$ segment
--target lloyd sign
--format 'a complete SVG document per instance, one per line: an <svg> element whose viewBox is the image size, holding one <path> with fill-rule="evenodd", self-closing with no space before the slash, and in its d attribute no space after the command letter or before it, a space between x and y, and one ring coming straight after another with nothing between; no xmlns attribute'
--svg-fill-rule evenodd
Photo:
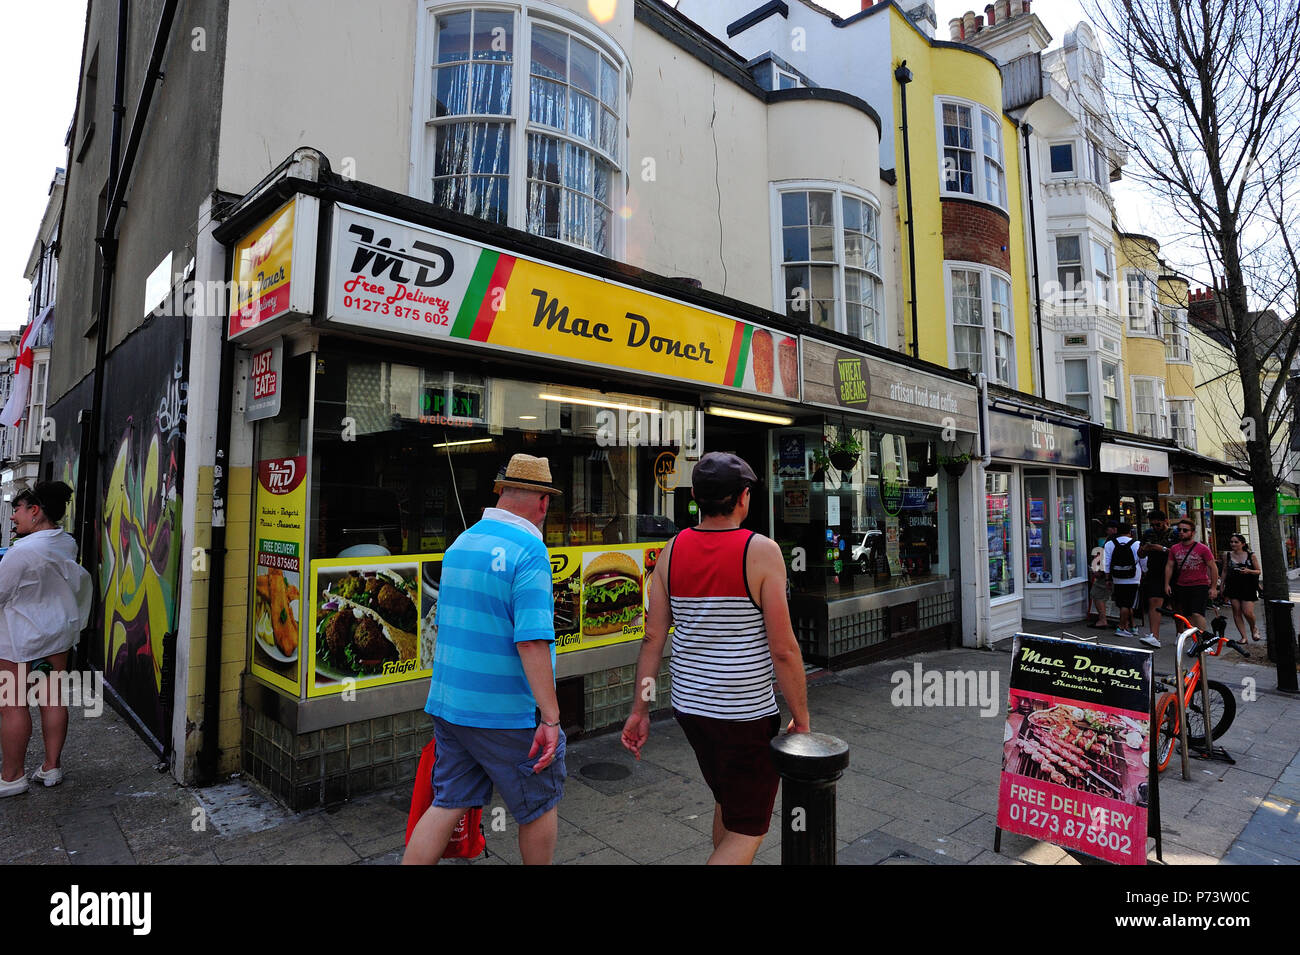
<svg viewBox="0 0 1300 955"><path fill-rule="evenodd" d="M250 360L246 394L245 417L247 422L274 417L280 412L283 392L283 339L277 338L271 344L253 351Z"/></svg>
<svg viewBox="0 0 1300 955"><path fill-rule="evenodd" d="M584 275L341 204L336 208L327 319L333 323L420 337L452 339L487 347L527 352L586 365L599 365L785 398L798 398L799 343L796 338L597 277Z"/></svg>

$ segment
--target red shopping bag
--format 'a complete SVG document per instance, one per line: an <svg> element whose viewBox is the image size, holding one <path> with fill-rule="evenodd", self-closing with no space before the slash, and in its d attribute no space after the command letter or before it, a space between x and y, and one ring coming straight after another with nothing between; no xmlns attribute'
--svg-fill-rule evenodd
<svg viewBox="0 0 1300 955"><path fill-rule="evenodd" d="M481 829L482 809L477 807L466 811L455 827L442 858L475 858L485 851L485 839ZM414 787L406 834L407 845L418 822L433 801L432 773L436 757L435 741L431 738L421 754Z"/></svg>

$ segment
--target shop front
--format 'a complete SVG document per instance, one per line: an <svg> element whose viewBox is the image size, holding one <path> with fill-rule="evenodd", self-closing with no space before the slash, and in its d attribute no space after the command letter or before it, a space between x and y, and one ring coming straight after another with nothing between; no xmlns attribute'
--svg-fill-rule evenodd
<svg viewBox="0 0 1300 955"><path fill-rule="evenodd" d="M1102 429L1096 468L1089 476L1087 495L1089 506L1089 540L1098 541L1103 537L1106 520L1111 519L1130 524L1137 534L1149 525L1148 514L1153 510L1164 508L1162 489L1170 476L1170 448L1130 440L1125 436ZM1189 508L1194 511L1196 507L1193 501Z"/></svg>
<svg viewBox="0 0 1300 955"><path fill-rule="evenodd" d="M995 642L1013 634L1023 620L1075 621L1086 613L1088 552L1082 479L1091 461L1088 423L1052 411L996 398L988 413L989 463L984 471L985 526L990 597L990 636Z"/></svg>
<svg viewBox="0 0 1300 955"><path fill-rule="evenodd" d="M233 305L229 337L241 350L244 383L235 416L246 431L255 473L248 565L248 638L243 693L243 766L295 809L328 802L409 778L428 729L423 710L437 637L436 616L442 555L494 500L493 481L514 452L546 456L559 489L542 532L552 561L560 719L572 735L621 725L628 710L650 584L662 545L697 519L690 492L692 467L705 450L733 450L752 462L760 478L747 526L776 538L790 557L799 635L810 656L824 661L890 641L942 637L953 615L947 491L934 472L941 429L975 435L975 390L966 378L830 347L777 315L700 293L675 295L676 284L526 238L394 215L335 199L303 217L300 195L243 236L234 249L236 289L250 273L302 278L307 260L323 271L308 302L258 282ZM588 568L609 554L640 590L612 617ZM862 443L851 464L826 450L845 434ZM319 212L321 254L308 254L312 237L296 225ZM823 383L822 353L840 356L829 365L843 380ZM657 688L665 706L671 684L665 660ZM801 401L804 378L813 401Z"/></svg>
<svg viewBox="0 0 1300 955"><path fill-rule="evenodd" d="M979 427L977 391L969 381L807 338L802 339L803 403L822 412L772 432L772 534L791 558L792 615L806 658L814 662L842 665L950 640L959 614L959 576L956 477L940 461L974 445Z"/></svg>
<svg viewBox="0 0 1300 955"><path fill-rule="evenodd" d="M1216 554L1226 550L1229 535L1236 533L1243 535L1252 550L1259 551L1259 529L1254 489L1244 484L1233 484L1214 488L1212 492ZM1278 503L1283 544L1288 576L1292 578L1300 577L1300 499L1290 490L1279 492Z"/></svg>

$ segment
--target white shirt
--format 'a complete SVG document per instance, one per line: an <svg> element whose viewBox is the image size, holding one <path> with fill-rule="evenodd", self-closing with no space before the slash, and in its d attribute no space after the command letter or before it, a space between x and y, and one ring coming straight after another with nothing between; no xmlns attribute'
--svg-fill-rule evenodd
<svg viewBox="0 0 1300 955"><path fill-rule="evenodd" d="M76 544L73 538L60 529L35 531L16 541L0 561L0 659L16 662L30 662L69 650L88 621L93 597L93 588L90 574L76 562Z"/></svg>
<svg viewBox="0 0 1300 955"><path fill-rule="evenodd" d="M541 531L536 524L507 510L496 507L488 507L483 510L482 518L499 521L516 526L529 532L539 540L544 539Z"/></svg>
<svg viewBox="0 0 1300 955"><path fill-rule="evenodd" d="M1106 542L1104 563L1106 572L1111 573L1113 556L1115 548L1123 546L1128 546L1133 553L1135 564L1133 576L1129 577L1120 577L1112 574L1113 583L1132 584L1139 583L1145 567L1145 558L1137 557L1137 549L1132 546L1136 543L1135 538L1125 535Z"/></svg>

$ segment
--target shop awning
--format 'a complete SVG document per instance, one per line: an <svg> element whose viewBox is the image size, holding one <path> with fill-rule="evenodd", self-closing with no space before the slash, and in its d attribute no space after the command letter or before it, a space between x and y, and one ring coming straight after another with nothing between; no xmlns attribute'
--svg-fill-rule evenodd
<svg viewBox="0 0 1300 955"><path fill-rule="evenodd" d="M1249 480L1248 472L1236 466L1217 459L1182 448L1171 452L1171 460L1174 471L1193 471L1206 474L1219 474L1243 480Z"/></svg>

